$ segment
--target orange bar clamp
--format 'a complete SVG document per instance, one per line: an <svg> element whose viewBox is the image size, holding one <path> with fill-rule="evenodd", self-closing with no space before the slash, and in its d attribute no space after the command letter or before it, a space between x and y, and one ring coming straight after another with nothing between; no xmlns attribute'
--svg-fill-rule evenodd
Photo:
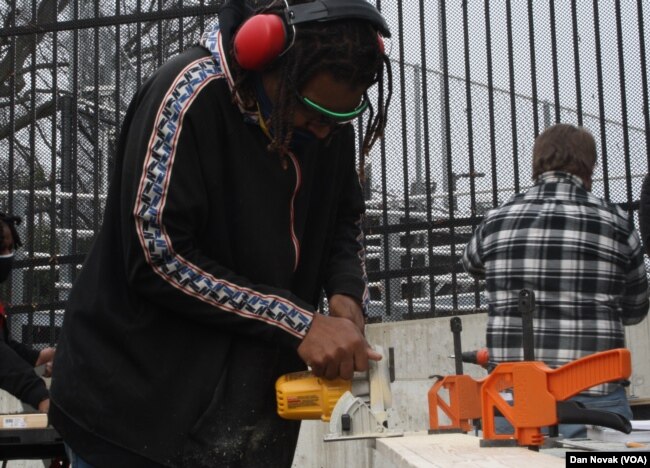
<svg viewBox="0 0 650 468"><path fill-rule="evenodd" d="M537 446L542 445L544 438L540 428L558 424L558 402L564 401L593 386L604 383L628 378L631 374L630 354L629 350L620 348L593 354L571 362L554 370L542 362L536 361L501 363L484 379L481 391L483 437L487 440L501 440L512 439L513 434L496 434L494 426L494 411L495 407L510 422L514 429L514 437L520 445ZM514 402L512 406L499 394L506 389L512 389Z"/></svg>
<svg viewBox="0 0 650 468"><path fill-rule="evenodd" d="M472 428L472 419L477 419L481 417L481 407L480 390L483 379L477 381L468 375L450 375L439 379L428 392L430 432L442 431L469 432ZM452 422L447 425L439 425L438 409L442 410ZM448 390L449 404L438 394L442 388Z"/></svg>

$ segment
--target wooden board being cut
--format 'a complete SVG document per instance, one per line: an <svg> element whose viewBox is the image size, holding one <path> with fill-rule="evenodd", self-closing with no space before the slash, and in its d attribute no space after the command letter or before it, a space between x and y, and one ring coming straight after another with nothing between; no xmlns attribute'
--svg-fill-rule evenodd
<svg viewBox="0 0 650 468"><path fill-rule="evenodd" d="M46 413L17 413L15 414L4 414L0 415L0 429L21 429L44 428L48 426L48 418Z"/></svg>
<svg viewBox="0 0 650 468"><path fill-rule="evenodd" d="M507 467L520 468L524 466L528 468L539 467L565 467L565 462L564 458L539 452L531 451L524 447L495 447L483 448L479 446L479 438L471 435L461 434L439 434L413 433L401 437L376 439L376 449L379 456L385 458L397 468L447 468L451 466L457 467L488 468L496 467L503 468Z"/></svg>

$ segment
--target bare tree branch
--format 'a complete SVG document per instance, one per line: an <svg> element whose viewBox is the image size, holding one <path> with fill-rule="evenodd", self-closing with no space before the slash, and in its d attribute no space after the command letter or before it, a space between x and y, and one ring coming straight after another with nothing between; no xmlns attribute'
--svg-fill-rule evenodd
<svg viewBox="0 0 650 468"><path fill-rule="evenodd" d="M10 137L15 132L29 126L32 122L32 116L28 114L20 117L15 120L14 125L8 125L0 129L0 140ZM54 101L49 101L38 106L35 111L35 121L53 115L56 109Z"/></svg>
<svg viewBox="0 0 650 468"><path fill-rule="evenodd" d="M10 81L10 77L15 76L16 93L25 87L25 80L20 76L16 74L16 69L21 69L25 67L25 63L32 52L34 39L31 35L16 36L15 47L15 58L14 67L12 67L12 59L11 54L7 54L0 62L0 96L7 96L14 91L9 85ZM38 7L37 16L36 20L37 24L55 22L57 14L61 11L69 4L70 0L42 0ZM36 42L39 43L43 38L44 34L36 34Z"/></svg>
<svg viewBox="0 0 650 468"><path fill-rule="evenodd" d="M14 2L7 0L9 11L8 9L8 13L4 19L3 24L3 28L9 28L12 24L15 17L16 9L15 0ZM7 37L3 38L0 38L0 46L7 44L9 42Z"/></svg>
<svg viewBox="0 0 650 468"><path fill-rule="evenodd" d="M30 148L19 141L16 141L15 144L16 153L24 160L26 166L30 168L30 163L34 163L34 168L42 173L44 173L43 167L38 159L32 157Z"/></svg>

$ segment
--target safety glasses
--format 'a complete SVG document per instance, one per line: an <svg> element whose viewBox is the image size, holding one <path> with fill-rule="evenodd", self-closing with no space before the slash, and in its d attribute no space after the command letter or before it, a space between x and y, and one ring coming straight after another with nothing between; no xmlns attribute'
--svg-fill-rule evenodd
<svg viewBox="0 0 650 468"><path fill-rule="evenodd" d="M364 113L369 106L369 101L367 96L364 92L361 103L354 110L347 112L335 112L320 105L306 97L302 96L294 87L294 92L298 100L308 109L318 114L317 122L322 125L332 126L343 125L352 121Z"/></svg>

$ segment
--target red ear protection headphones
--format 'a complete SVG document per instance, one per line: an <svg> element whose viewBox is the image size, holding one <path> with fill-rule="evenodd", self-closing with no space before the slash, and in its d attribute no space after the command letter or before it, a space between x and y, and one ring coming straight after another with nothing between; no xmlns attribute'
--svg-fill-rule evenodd
<svg viewBox="0 0 650 468"><path fill-rule="evenodd" d="M235 58L242 69L260 71L292 46L295 35L295 24L318 21L330 21L340 19L361 19L369 22L377 29L380 46L383 53L383 42L380 37L390 37L390 31L385 20L377 9L365 0L316 0L306 3L289 6L285 1L285 8L279 13L265 13L254 15L244 22L234 36L233 45Z"/></svg>

